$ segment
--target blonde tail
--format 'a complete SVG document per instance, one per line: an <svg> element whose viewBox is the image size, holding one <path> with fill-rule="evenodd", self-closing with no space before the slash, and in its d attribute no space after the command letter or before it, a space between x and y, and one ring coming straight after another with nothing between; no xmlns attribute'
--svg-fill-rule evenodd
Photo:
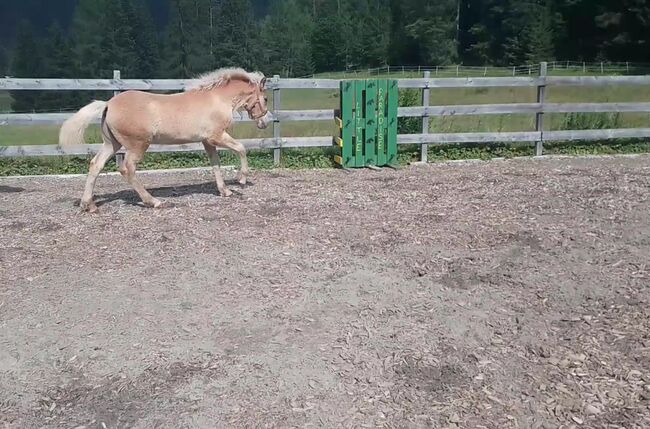
<svg viewBox="0 0 650 429"><path fill-rule="evenodd" d="M84 144L84 135L86 129L94 119L99 118L103 113L108 103L104 101L93 101L93 102L82 108L73 116L64 122L60 130L59 137L59 145L63 146L82 145Z"/></svg>

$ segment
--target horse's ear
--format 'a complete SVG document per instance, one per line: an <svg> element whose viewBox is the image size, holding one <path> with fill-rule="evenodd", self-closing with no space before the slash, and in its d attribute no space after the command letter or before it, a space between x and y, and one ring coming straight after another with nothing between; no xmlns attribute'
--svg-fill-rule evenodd
<svg viewBox="0 0 650 429"><path fill-rule="evenodd" d="M263 89L265 89L266 81L267 83L267 78L265 77L263 77L260 83L260 87Z"/></svg>

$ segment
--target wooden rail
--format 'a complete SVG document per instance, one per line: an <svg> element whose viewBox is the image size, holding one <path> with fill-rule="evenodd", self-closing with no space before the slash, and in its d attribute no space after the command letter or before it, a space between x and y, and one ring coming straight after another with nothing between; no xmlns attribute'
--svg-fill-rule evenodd
<svg viewBox="0 0 650 429"><path fill-rule="evenodd" d="M399 88L406 89L410 88L423 90L422 106L399 108L398 117L423 117L425 125L422 134L399 135L398 144L422 144L421 158L425 161L427 144L460 143L521 142L536 142L536 155L542 155L544 141L598 140L628 138L650 138L650 128L549 131L543 131L543 114L550 113L650 112L650 103L643 102L625 103L546 103L545 93L549 87L599 87L615 85L650 85L650 76L590 76L568 77L547 76L541 71L540 76L520 77L432 78L427 71L422 79L399 79ZM340 79L283 79L275 76L267 82L274 95L272 118L275 137L242 140L246 147L253 149L274 149L274 161L279 164L281 148L327 147L332 145L332 137L281 137L281 122L302 121L334 121L334 109L304 110L282 110L280 103L281 90L311 90L315 89L338 90ZM10 78L0 79L0 90L20 91L79 90L106 91L144 90L149 91L182 91L193 80L142 79L119 79L119 72L114 79L28 79ZM428 118L438 116L473 115L499 115L504 114L528 114L536 116L536 130L527 132L441 133L428 133ZM526 103L430 106L430 94L441 88L484 88L488 87L528 87L538 89L538 102ZM33 156L84 155L95 153L101 145L87 145L63 148L56 145L37 145L33 146L0 146L0 157ZM0 125L59 125L74 113L50 113L16 114L0 114ZM201 144L152 146L151 152L178 152L203 150ZM236 122L250 122L246 114L234 114ZM543 63L539 70L547 69Z"/></svg>

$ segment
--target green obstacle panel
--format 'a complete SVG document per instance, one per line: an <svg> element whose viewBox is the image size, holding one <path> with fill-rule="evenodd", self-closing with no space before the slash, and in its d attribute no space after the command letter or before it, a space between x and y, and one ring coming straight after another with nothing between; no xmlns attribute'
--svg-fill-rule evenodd
<svg viewBox="0 0 650 429"><path fill-rule="evenodd" d="M340 85L340 108L336 115L336 119L341 135L335 138L338 149L334 160L344 168L393 165L397 163L397 136L398 88L397 80L371 79L361 80L342 81Z"/></svg>
<svg viewBox="0 0 650 429"><path fill-rule="evenodd" d="M377 157L377 165L382 166L386 164L386 149L387 127L387 120L386 116L387 110L387 80L378 80L378 104L377 108L378 114L377 141L376 149Z"/></svg>
<svg viewBox="0 0 650 429"><path fill-rule="evenodd" d="M387 82L388 88L387 123L388 127L386 150L387 155L386 164L389 165L396 165L398 161L397 156L398 114L399 99L398 84L397 80L390 80Z"/></svg>
<svg viewBox="0 0 650 429"><path fill-rule="evenodd" d="M377 140L377 125L379 118L378 119L377 100L377 80L366 80L365 105L365 150L364 155L365 161L365 165L378 165L376 150Z"/></svg>
<svg viewBox="0 0 650 429"><path fill-rule="evenodd" d="M354 102L354 85L352 81L343 81L340 85L340 109L337 118L337 123L340 130L340 137L337 137L336 142L339 148L338 153L335 157L335 162L346 168L355 166L355 159L353 153L353 142L355 125L353 116Z"/></svg>
<svg viewBox="0 0 650 429"><path fill-rule="evenodd" d="M355 163L356 168L365 166L364 153L365 120L364 109L364 95L366 88L366 82L362 80L357 80L355 83L355 105L354 114L356 127L355 128L355 147L354 145Z"/></svg>

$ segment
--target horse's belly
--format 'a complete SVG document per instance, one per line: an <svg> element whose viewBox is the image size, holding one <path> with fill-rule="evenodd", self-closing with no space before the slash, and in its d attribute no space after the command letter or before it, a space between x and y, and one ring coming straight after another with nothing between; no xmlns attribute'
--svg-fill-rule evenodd
<svg viewBox="0 0 650 429"><path fill-rule="evenodd" d="M162 116L157 116L161 119L155 123L153 127L153 139L156 144L180 144L194 142L200 142L212 137L219 132L222 128L210 118L200 119L196 117L188 117L185 115L179 115L176 117L163 119Z"/></svg>
<svg viewBox="0 0 650 429"><path fill-rule="evenodd" d="M193 134L179 135L175 133L174 134L164 133L159 133L154 135L152 142L154 144L164 145L179 144L183 144L196 142L200 142L206 139L203 135L195 133Z"/></svg>

